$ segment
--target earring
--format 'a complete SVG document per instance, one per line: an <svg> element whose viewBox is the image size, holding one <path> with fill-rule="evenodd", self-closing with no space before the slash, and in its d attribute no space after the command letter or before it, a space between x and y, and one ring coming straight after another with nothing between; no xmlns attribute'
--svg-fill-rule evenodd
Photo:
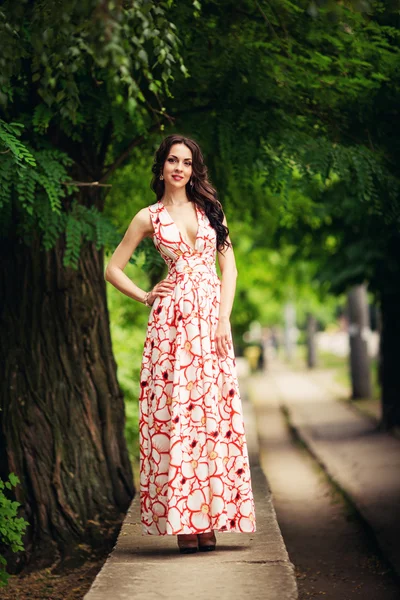
<svg viewBox="0 0 400 600"><path fill-rule="evenodd" d="M190 185L193 189L194 183L193 178L191 178L190 183Z"/></svg>
<svg viewBox="0 0 400 600"><path fill-rule="evenodd" d="M162 180L164 179L163 175L161 174L159 179Z"/></svg>

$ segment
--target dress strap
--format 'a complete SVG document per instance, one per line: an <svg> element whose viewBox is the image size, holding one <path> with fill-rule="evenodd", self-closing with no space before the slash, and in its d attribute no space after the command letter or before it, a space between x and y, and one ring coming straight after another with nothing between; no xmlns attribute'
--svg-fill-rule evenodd
<svg viewBox="0 0 400 600"><path fill-rule="evenodd" d="M153 225L154 231L154 233L158 238L160 225L161 224L159 212L160 213L161 208L159 200L158 202L148 206L150 217Z"/></svg>

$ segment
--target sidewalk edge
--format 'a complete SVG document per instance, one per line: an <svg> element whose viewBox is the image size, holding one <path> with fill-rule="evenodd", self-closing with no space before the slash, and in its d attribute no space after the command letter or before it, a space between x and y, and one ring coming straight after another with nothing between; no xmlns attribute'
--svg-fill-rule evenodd
<svg viewBox="0 0 400 600"><path fill-rule="evenodd" d="M400 565L395 556L392 556L391 547L384 536L380 532L370 521L363 505L352 493L347 490L345 486L337 475L330 467L324 459L322 459L318 450L318 446L314 441L311 435L301 425L297 425L294 421L290 405L284 402L280 402L279 405L286 418L292 434L300 440L305 446L307 450L324 471L333 484L337 487L346 499L353 507L356 511L363 524L377 544L377 549L380 551L382 560L388 564L399 577L400 575Z"/></svg>

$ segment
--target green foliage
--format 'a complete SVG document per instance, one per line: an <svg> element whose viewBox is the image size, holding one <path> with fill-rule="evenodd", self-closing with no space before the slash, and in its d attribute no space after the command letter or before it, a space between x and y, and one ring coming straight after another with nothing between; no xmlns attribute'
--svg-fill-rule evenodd
<svg viewBox="0 0 400 600"><path fill-rule="evenodd" d="M285 243L278 251L275 247L275 239L269 240L269 248L266 240L255 242L251 235L246 235L242 233L235 244L236 261L239 274L237 285L237 293L232 321L235 333L243 334L252 320L258 320L264 327L283 323L283 306L288 300L296 302L298 322L302 323L307 312L311 311L324 325L333 321L338 300L329 294L329 284L319 281L318 276L320 265L318 261L304 260L297 256L298 250L296 246ZM234 223L234 231L244 231L239 224ZM243 310L244 299L248 300L247 309ZM252 306L252 311L248 311L248 306ZM231 236L234 241L236 233Z"/></svg>
<svg viewBox="0 0 400 600"><path fill-rule="evenodd" d="M7 481L0 480L0 542L6 546L9 546L14 553L20 551L24 550L22 537L29 523L23 518L17 516L18 512L19 502L10 500L5 494L4 489L12 490L20 482L18 477L14 473L10 473ZM0 556L0 587L5 586L8 580L8 575L5 569L7 562L3 556Z"/></svg>
<svg viewBox="0 0 400 600"><path fill-rule="evenodd" d="M266 168L275 192L281 198L278 239L283 247L288 243L298 245L297 259L317 261L319 266L316 275L319 281L337 293L344 292L349 285L368 280L372 289L377 289L382 282L377 276L377 269L388 252L388 243L394 233L398 238L399 214L399 180L391 172L382 157L363 146L346 146L332 142L323 136L314 139L304 134L282 136L280 147L265 146Z"/></svg>
<svg viewBox="0 0 400 600"><path fill-rule="evenodd" d="M78 268L81 247L84 242L93 242L98 250L103 247L114 249L121 241L123 228L119 222L119 232L106 213L102 213L94 206L88 207L80 203L77 197L69 200L68 210L61 203L61 199L67 198L79 188L73 185L66 185L72 181L66 169L73 162L66 154L54 149L43 148L39 150L34 150L20 140L22 133L21 123L9 125L0 120L0 147L5 148L5 153L0 171L0 218L1 234L5 236L13 225L11 220L12 206L18 214L18 233L26 243L30 243L33 233L39 237L43 248L47 250L54 248L60 236L65 235L66 240L63 264L74 269ZM159 269L160 257L155 255L150 242L144 241L141 248L145 254L149 269L155 263ZM135 256L130 259L132 263L136 261Z"/></svg>
<svg viewBox="0 0 400 600"><path fill-rule="evenodd" d="M196 134L204 147L214 180L225 202L231 202L245 220L256 222L263 213L263 198L254 193L253 182L268 171L267 187L271 190L280 180L278 173L265 169L265 156L260 156L260 148L270 144L275 154L284 147L289 156L296 149L297 161L306 167L308 163L302 144L309 145L314 139L313 160L332 162L326 147L320 155L317 145L336 144L333 171L358 171L359 196L381 205L382 213L393 213L382 205L383 196L377 193L376 184L371 178L380 178L386 189L393 189L390 178L395 176L398 136L390 131L396 124L400 53L396 16L389 7L377 2L361 7L358 1L345 3L274 0L236 3L226 0L219 2L202 2L202 19L195 29L185 26L188 22L187 11L179 9L173 19L184 29L184 57L192 76L188 81L177 78L174 95L179 99L179 109L189 114L185 126ZM323 179L327 166L315 167ZM391 148L388 153L385 148L390 139Z"/></svg>
<svg viewBox="0 0 400 600"><path fill-rule="evenodd" d="M12 211L18 214L18 227L17 232L26 243L30 243L33 235L39 236L43 249L48 250L54 248L60 236L65 234L66 243L63 261L65 266L78 267L81 245L85 240L95 243L97 250L104 246L113 247L120 242L121 236L107 218L93 206L88 207L79 203L77 198L70 200L68 211L63 208L61 200L68 198L76 187L65 185L72 180L66 171L73 161L65 154L55 149L43 148L36 150L23 143L20 139L22 131L20 124L8 125L0 120L0 147L5 148L0 175L0 217L1 234L5 236L14 225L11 218Z"/></svg>
<svg viewBox="0 0 400 600"><path fill-rule="evenodd" d="M85 241L89 241L94 243L98 250L102 247L113 248L121 242L121 236L111 222L93 206L88 208L80 203L76 199L71 202L71 208L65 220L66 247L64 257L64 265L77 269L79 260L81 244Z"/></svg>
<svg viewBox="0 0 400 600"><path fill-rule="evenodd" d="M229 214L229 205L241 211L241 217L248 224L271 218L272 211L265 201L277 202L278 196L266 156L260 156L260 148L272 143L274 152L280 151L284 137L287 154L291 155L291 135L302 143L301 135L320 144L334 135L338 146L332 167L332 154L313 148L314 169L324 180L326 168L336 173L357 172L358 195L374 204L374 208L394 218L393 202L382 208L382 195L376 192L376 180L391 171L385 150L380 148L367 149L374 131L365 126L384 90L395 93L399 58L397 33L390 15L379 2L369 6L368 19L356 2L338 6L332 3L280 0L236 3L232 0L195 2L182 5L136 0L123 5L86 0L82 3L70 0L60 8L49 2L29 4L21 0L6 4L0 26L7 41L3 49L2 90L10 98L17 93L17 102L4 105L10 121L16 111L34 136L52 135L75 161L87 163L88 156L97 158L86 166L91 178L101 179L103 159L112 164L125 146L125 141L143 135L155 122L162 126L167 113L184 115L183 128L200 140L213 178ZM75 266L83 238L72 215L64 227L68 234L68 261ZM32 205L29 179L20 183L28 207ZM304 167L308 158L304 155L296 161ZM84 156L80 156L79 141L84 141ZM349 151L349 137L357 138ZM194 10L196 18L196 27L192 27ZM387 178L386 188L394 190ZM50 189L49 198L57 202ZM169 82L174 81L173 96Z"/></svg>
<svg viewBox="0 0 400 600"><path fill-rule="evenodd" d="M290 133L286 136L284 131L280 138L280 143L271 148L271 144L265 146L266 168L278 191L299 188L312 193L328 190L337 185L347 189L347 197L351 196L354 200L354 209L360 217L363 211L359 209L364 203L364 211L370 211L378 215L385 214L389 221L400 218L400 204L398 200L400 189L400 179L393 175L385 160L385 156L362 145L346 145L333 142L322 134L315 138L303 133ZM389 215L387 209L390 205L392 209Z"/></svg>
<svg viewBox="0 0 400 600"><path fill-rule="evenodd" d="M67 195L67 190L62 181L70 179L65 168L73 162L63 153L57 150L44 148L36 149L21 140L22 125L14 123L10 125L0 119L0 148L3 155L0 172L0 202L1 220L3 235L14 224L5 217L11 213L11 206L14 206L16 211L28 218L20 224L22 229L34 217L36 201L45 195L51 211L58 215L61 210L61 199Z"/></svg>
<svg viewBox="0 0 400 600"><path fill-rule="evenodd" d="M102 2L95 0L68 0L62 4L46 1L35 3L19 0L13 2L9 0L3 3L0 19L0 36L3 41L0 62L0 86L3 91L1 98L4 103L13 99L15 92L13 86L33 88L43 103L35 107L34 124L37 131L44 132L52 121L68 120L79 127L85 125L81 110L87 110L89 98L91 107L96 100L110 99L108 117L114 109L124 110L127 117L133 118L140 106L147 103L146 92L156 98L163 93L171 94L168 88L175 62L184 74L188 74L178 52L179 43L174 24L169 22L166 16L169 4L152 2L148 0L130 0L122 4L110 1Z"/></svg>
<svg viewBox="0 0 400 600"><path fill-rule="evenodd" d="M115 227L101 214L104 203L103 188L70 186L72 179L85 183L107 177L116 167L114 163L132 140L144 140L155 123L160 131L166 118L163 98L172 96L169 86L177 70L186 79L188 73L179 51L180 44L175 25L168 18L172 2L155 3L148 0L129 0L123 3L94 0L68 0L62 4L44 0L36 4L23 0L6 0L0 10L0 34L2 41L0 56L0 103L3 117L0 123L0 234L6 236L12 232L29 245L38 235L44 249L48 250L54 247L59 239L65 236L64 265L77 269L82 247L86 241L94 242L97 248L114 247L122 240ZM200 10L196 3L191 10Z"/></svg>
<svg viewBox="0 0 400 600"><path fill-rule="evenodd" d="M2 154L8 154L10 151L12 162L19 167L23 167L28 165L32 166L36 166L35 158L33 156L26 146L19 140L23 126L21 123L7 123L0 119L0 143L2 147Z"/></svg>

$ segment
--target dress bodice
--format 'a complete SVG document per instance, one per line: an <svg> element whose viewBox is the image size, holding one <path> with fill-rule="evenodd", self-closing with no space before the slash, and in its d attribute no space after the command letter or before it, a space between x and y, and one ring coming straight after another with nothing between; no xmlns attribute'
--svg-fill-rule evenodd
<svg viewBox="0 0 400 600"><path fill-rule="evenodd" d="M154 229L153 243L168 266L168 277L184 274L190 277L196 273L207 273L214 276L219 280L215 265L216 255L216 241L217 235L215 230L211 225L205 212L195 203L198 222L198 229L194 248L184 239L179 229L162 202L158 202L148 206Z"/></svg>

